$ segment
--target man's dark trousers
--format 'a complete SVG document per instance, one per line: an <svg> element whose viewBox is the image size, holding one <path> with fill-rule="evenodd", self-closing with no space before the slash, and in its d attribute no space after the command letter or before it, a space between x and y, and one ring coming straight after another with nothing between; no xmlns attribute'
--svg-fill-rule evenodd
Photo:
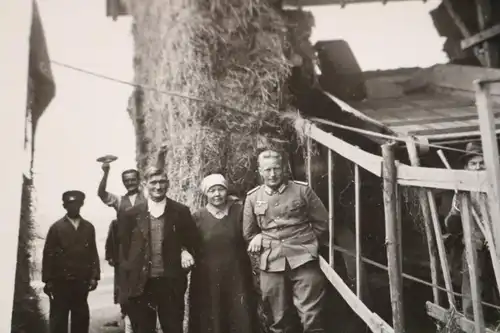
<svg viewBox="0 0 500 333"><path fill-rule="evenodd" d="M157 315L159 320L162 331L166 333L183 333L184 305L184 296L187 285L187 280L185 276L181 277L167 277L149 278L145 286L144 292L141 296L131 298L127 309L132 322L137 323L138 331L133 333L155 333L156 329Z"/></svg>
<svg viewBox="0 0 500 333"><path fill-rule="evenodd" d="M89 329L89 308L87 300L89 292L88 290L89 286L88 282L77 280L58 280L53 283L52 297L50 303L50 333L68 333L68 323L69 315L71 312L71 333L88 333Z"/></svg>
<svg viewBox="0 0 500 333"><path fill-rule="evenodd" d="M269 330L274 333L287 333L291 331L293 308L295 306L299 315L302 325L304 333L323 333L324 331L321 312L325 296L325 278L319 266L319 261L311 261L293 269L287 263L285 271L277 272L271 272L261 271L260 278L260 283L264 305L270 312L272 316L272 324Z"/></svg>

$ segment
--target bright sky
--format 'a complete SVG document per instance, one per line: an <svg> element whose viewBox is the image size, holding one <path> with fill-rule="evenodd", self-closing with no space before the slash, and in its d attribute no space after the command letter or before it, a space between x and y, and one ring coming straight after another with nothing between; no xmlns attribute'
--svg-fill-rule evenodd
<svg viewBox="0 0 500 333"><path fill-rule="evenodd" d="M103 240L114 213L99 201L95 192L101 176L100 165L95 161L98 156L109 153L119 156L119 160L112 165L109 187L114 192L123 193L119 175L121 170L135 166L135 136L126 108L131 91L131 87L93 77L53 65L53 70L57 87L56 96L40 121L37 134L34 172L37 195L36 219L40 236L45 236L49 226L64 214L61 204L61 192L70 189L80 189L88 195L82 214L96 226L98 239ZM423 2L379 4L350 5L343 9L336 7L316 7L313 11L317 22L312 39L336 39L343 38L348 41L362 68L366 70L418 66L427 66L446 61L445 55L441 51L443 40L437 36L428 12L438 4L434 1ZM132 40L130 30L131 18L120 18L116 22L105 16L105 0L38 0L48 43L49 52L52 59L123 80L132 81ZM103 255L103 248L100 244L99 252Z"/></svg>

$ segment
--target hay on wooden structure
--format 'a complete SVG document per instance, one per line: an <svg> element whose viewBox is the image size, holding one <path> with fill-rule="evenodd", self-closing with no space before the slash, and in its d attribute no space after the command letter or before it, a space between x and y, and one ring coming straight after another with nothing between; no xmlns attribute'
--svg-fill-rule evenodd
<svg viewBox="0 0 500 333"><path fill-rule="evenodd" d="M289 97L286 91L286 82L290 72L291 63L286 55L290 56L289 33L290 20L273 3L255 0L197 2L185 0L162 1L158 0L129 1L128 7L134 18L135 56L135 83L146 88L138 89L130 104L130 113L135 123L138 146L138 161L140 169L149 163L160 145L167 144L166 168L171 180L170 196L196 208L200 203L198 184L205 175L212 172L223 172L234 185L234 189L239 195L255 184L255 157L259 149L269 145L283 148L290 136L291 124L290 118L281 116L281 111L289 111ZM172 95L165 92L175 92L195 99Z"/></svg>

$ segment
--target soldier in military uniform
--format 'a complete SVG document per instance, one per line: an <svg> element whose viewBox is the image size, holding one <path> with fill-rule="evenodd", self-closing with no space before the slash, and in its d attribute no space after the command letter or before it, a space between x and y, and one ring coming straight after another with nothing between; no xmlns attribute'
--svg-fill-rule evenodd
<svg viewBox="0 0 500 333"><path fill-rule="evenodd" d="M284 165L282 155L276 151L268 150L261 153L258 158L259 170L264 184L249 191L244 205L243 222L244 238L249 242L248 251L252 253L260 253L260 284L264 306L270 309L272 320L270 330L275 333L288 332L291 328L290 312L294 305L300 317L304 333L319 333L324 331L321 314L325 292L325 279L319 267L318 254L319 244L327 244L328 228L328 212L314 191L305 183L294 181L287 181L284 176Z"/></svg>

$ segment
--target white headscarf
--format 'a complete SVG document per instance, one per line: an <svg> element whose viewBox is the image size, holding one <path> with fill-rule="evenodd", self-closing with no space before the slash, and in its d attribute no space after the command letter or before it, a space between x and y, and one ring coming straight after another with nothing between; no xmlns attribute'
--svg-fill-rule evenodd
<svg viewBox="0 0 500 333"><path fill-rule="evenodd" d="M212 186L219 185L225 187L226 189L228 188L228 184L226 180L223 175L219 174L210 174L203 179L201 184L201 188L202 192L206 195L208 191Z"/></svg>

